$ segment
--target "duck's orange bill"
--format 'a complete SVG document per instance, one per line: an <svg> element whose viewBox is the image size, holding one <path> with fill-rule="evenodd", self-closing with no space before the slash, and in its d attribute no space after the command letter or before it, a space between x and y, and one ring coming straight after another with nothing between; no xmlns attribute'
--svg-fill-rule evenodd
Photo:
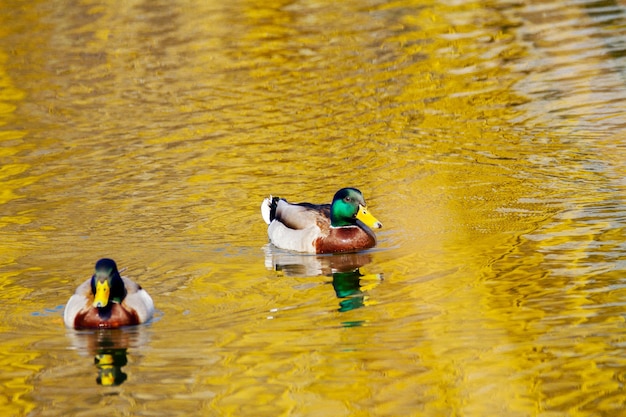
<svg viewBox="0 0 626 417"><path fill-rule="evenodd" d="M96 292L94 298L93 306L99 308L107 306L109 299L110 292L110 288L107 280L103 281L96 281Z"/></svg>
<svg viewBox="0 0 626 417"><path fill-rule="evenodd" d="M374 228L382 228L382 223L380 222L372 215L367 211L366 207L359 205L359 209L357 213L356 218L362 222L369 227Z"/></svg>

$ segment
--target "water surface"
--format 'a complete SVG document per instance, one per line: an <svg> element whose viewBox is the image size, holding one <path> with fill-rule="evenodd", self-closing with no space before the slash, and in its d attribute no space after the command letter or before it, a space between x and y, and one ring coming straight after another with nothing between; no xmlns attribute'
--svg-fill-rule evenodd
<svg viewBox="0 0 626 417"><path fill-rule="evenodd" d="M0 348L0 414L22 416L94 415L347 416L616 416L621 412L625 394L626 200L625 5L614 1L519 2L509 1L444 2L414 1L240 1L224 2L4 1L0 18ZM384 223L375 250L339 256L302 256L269 246L258 206L268 193L296 201L328 202L337 188L360 187L373 214ZM97 258L111 257L152 294L159 312L150 325L108 332L76 332L62 328L62 308L76 286L90 274Z"/></svg>

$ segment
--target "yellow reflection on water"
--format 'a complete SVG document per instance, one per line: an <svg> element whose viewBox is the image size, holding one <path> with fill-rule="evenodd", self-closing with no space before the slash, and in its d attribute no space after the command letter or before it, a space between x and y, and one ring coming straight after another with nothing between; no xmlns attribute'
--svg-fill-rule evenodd
<svg viewBox="0 0 626 417"><path fill-rule="evenodd" d="M212 411L224 415L527 415L546 414L591 415L621 402L621 337L623 221L619 222L624 172L618 136L603 142L569 138L577 118L552 126L557 117L544 114L547 101L554 112L572 105L569 100L531 100L543 87L530 62L559 70L572 56L540 57L522 31L531 30L533 39L543 34L517 12L533 5L480 2L439 3L419 1L361 2L142 2L90 1L59 9L37 3L14 12L36 32L4 20L1 30L15 37L13 54L0 55L0 122L9 128L0 134L0 156L9 160L0 167L1 250L0 297L8 318L1 330L14 333L33 312L62 304L100 256L112 256L152 294L162 315L152 324L155 338L135 351L151 352L140 365L123 368L130 375L115 398L87 387L74 397L55 386L66 373L37 372L65 365L71 375L93 382L93 364L76 364L74 351L45 356L41 333L26 331L20 345L2 340L3 352L28 351L4 359L13 403L6 404L9 414L24 414L46 401L50 414L65 415L100 400L127 414ZM266 228L258 212L261 199L271 193L294 201L329 202L335 190L346 185L361 187L370 206L384 224L377 248L347 266L333 258L279 259L281 254L267 249ZM591 71L589 79L576 84L578 97L595 97L591 87L602 71ZM29 319L28 329L60 328L60 317ZM584 14L572 5L562 31Z"/></svg>

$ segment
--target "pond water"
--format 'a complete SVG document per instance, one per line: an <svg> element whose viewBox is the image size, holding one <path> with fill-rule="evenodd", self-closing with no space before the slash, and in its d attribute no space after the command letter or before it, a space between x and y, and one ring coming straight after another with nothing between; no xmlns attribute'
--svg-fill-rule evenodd
<svg viewBox="0 0 626 417"><path fill-rule="evenodd" d="M303 1L11 0L2 2L0 32L0 414L4 416L438 416L620 416L626 399L626 4L621 1L463 1L393 0ZM362 189L371 212L383 223L375 249L356 254L319 256L292 254L270 246L258 206L269 193L295 201L327 202L344 185ZM158 314L148 325L106 332L77 332L63 328L62 309L76 286L91 274L96 259L110 256L153 296Z"/></svg>

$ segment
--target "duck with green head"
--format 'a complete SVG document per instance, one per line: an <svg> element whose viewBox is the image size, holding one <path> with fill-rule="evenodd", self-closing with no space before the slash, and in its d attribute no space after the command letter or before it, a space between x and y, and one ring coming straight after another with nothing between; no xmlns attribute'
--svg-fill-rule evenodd
<svg viewBox="0 0 626 417"><path fill-rule="evenodd" d="M353 252L370 248L376 246L376 238L372 228L381 228L382 224L367 211L367 207L362 193L357 188L343 188L336 193L331 204L289 203L284 199L276 197L265 198L261 206L262 215L268 226L268 235L271 243L279 248L301 252L321 253Z"/></svg>
<svg viewBox="0 0 626 417"><path fill-rule="evenodd" d="M154 312L154 304L148 293L140 286L128 278L120 276L116 263L112 259L104 258L96 262L94 274L77 288L75 293L71 296L64 310L64 322L67 327L79 329L92 328L115 328L143 323L149 320Z"/></svg>

